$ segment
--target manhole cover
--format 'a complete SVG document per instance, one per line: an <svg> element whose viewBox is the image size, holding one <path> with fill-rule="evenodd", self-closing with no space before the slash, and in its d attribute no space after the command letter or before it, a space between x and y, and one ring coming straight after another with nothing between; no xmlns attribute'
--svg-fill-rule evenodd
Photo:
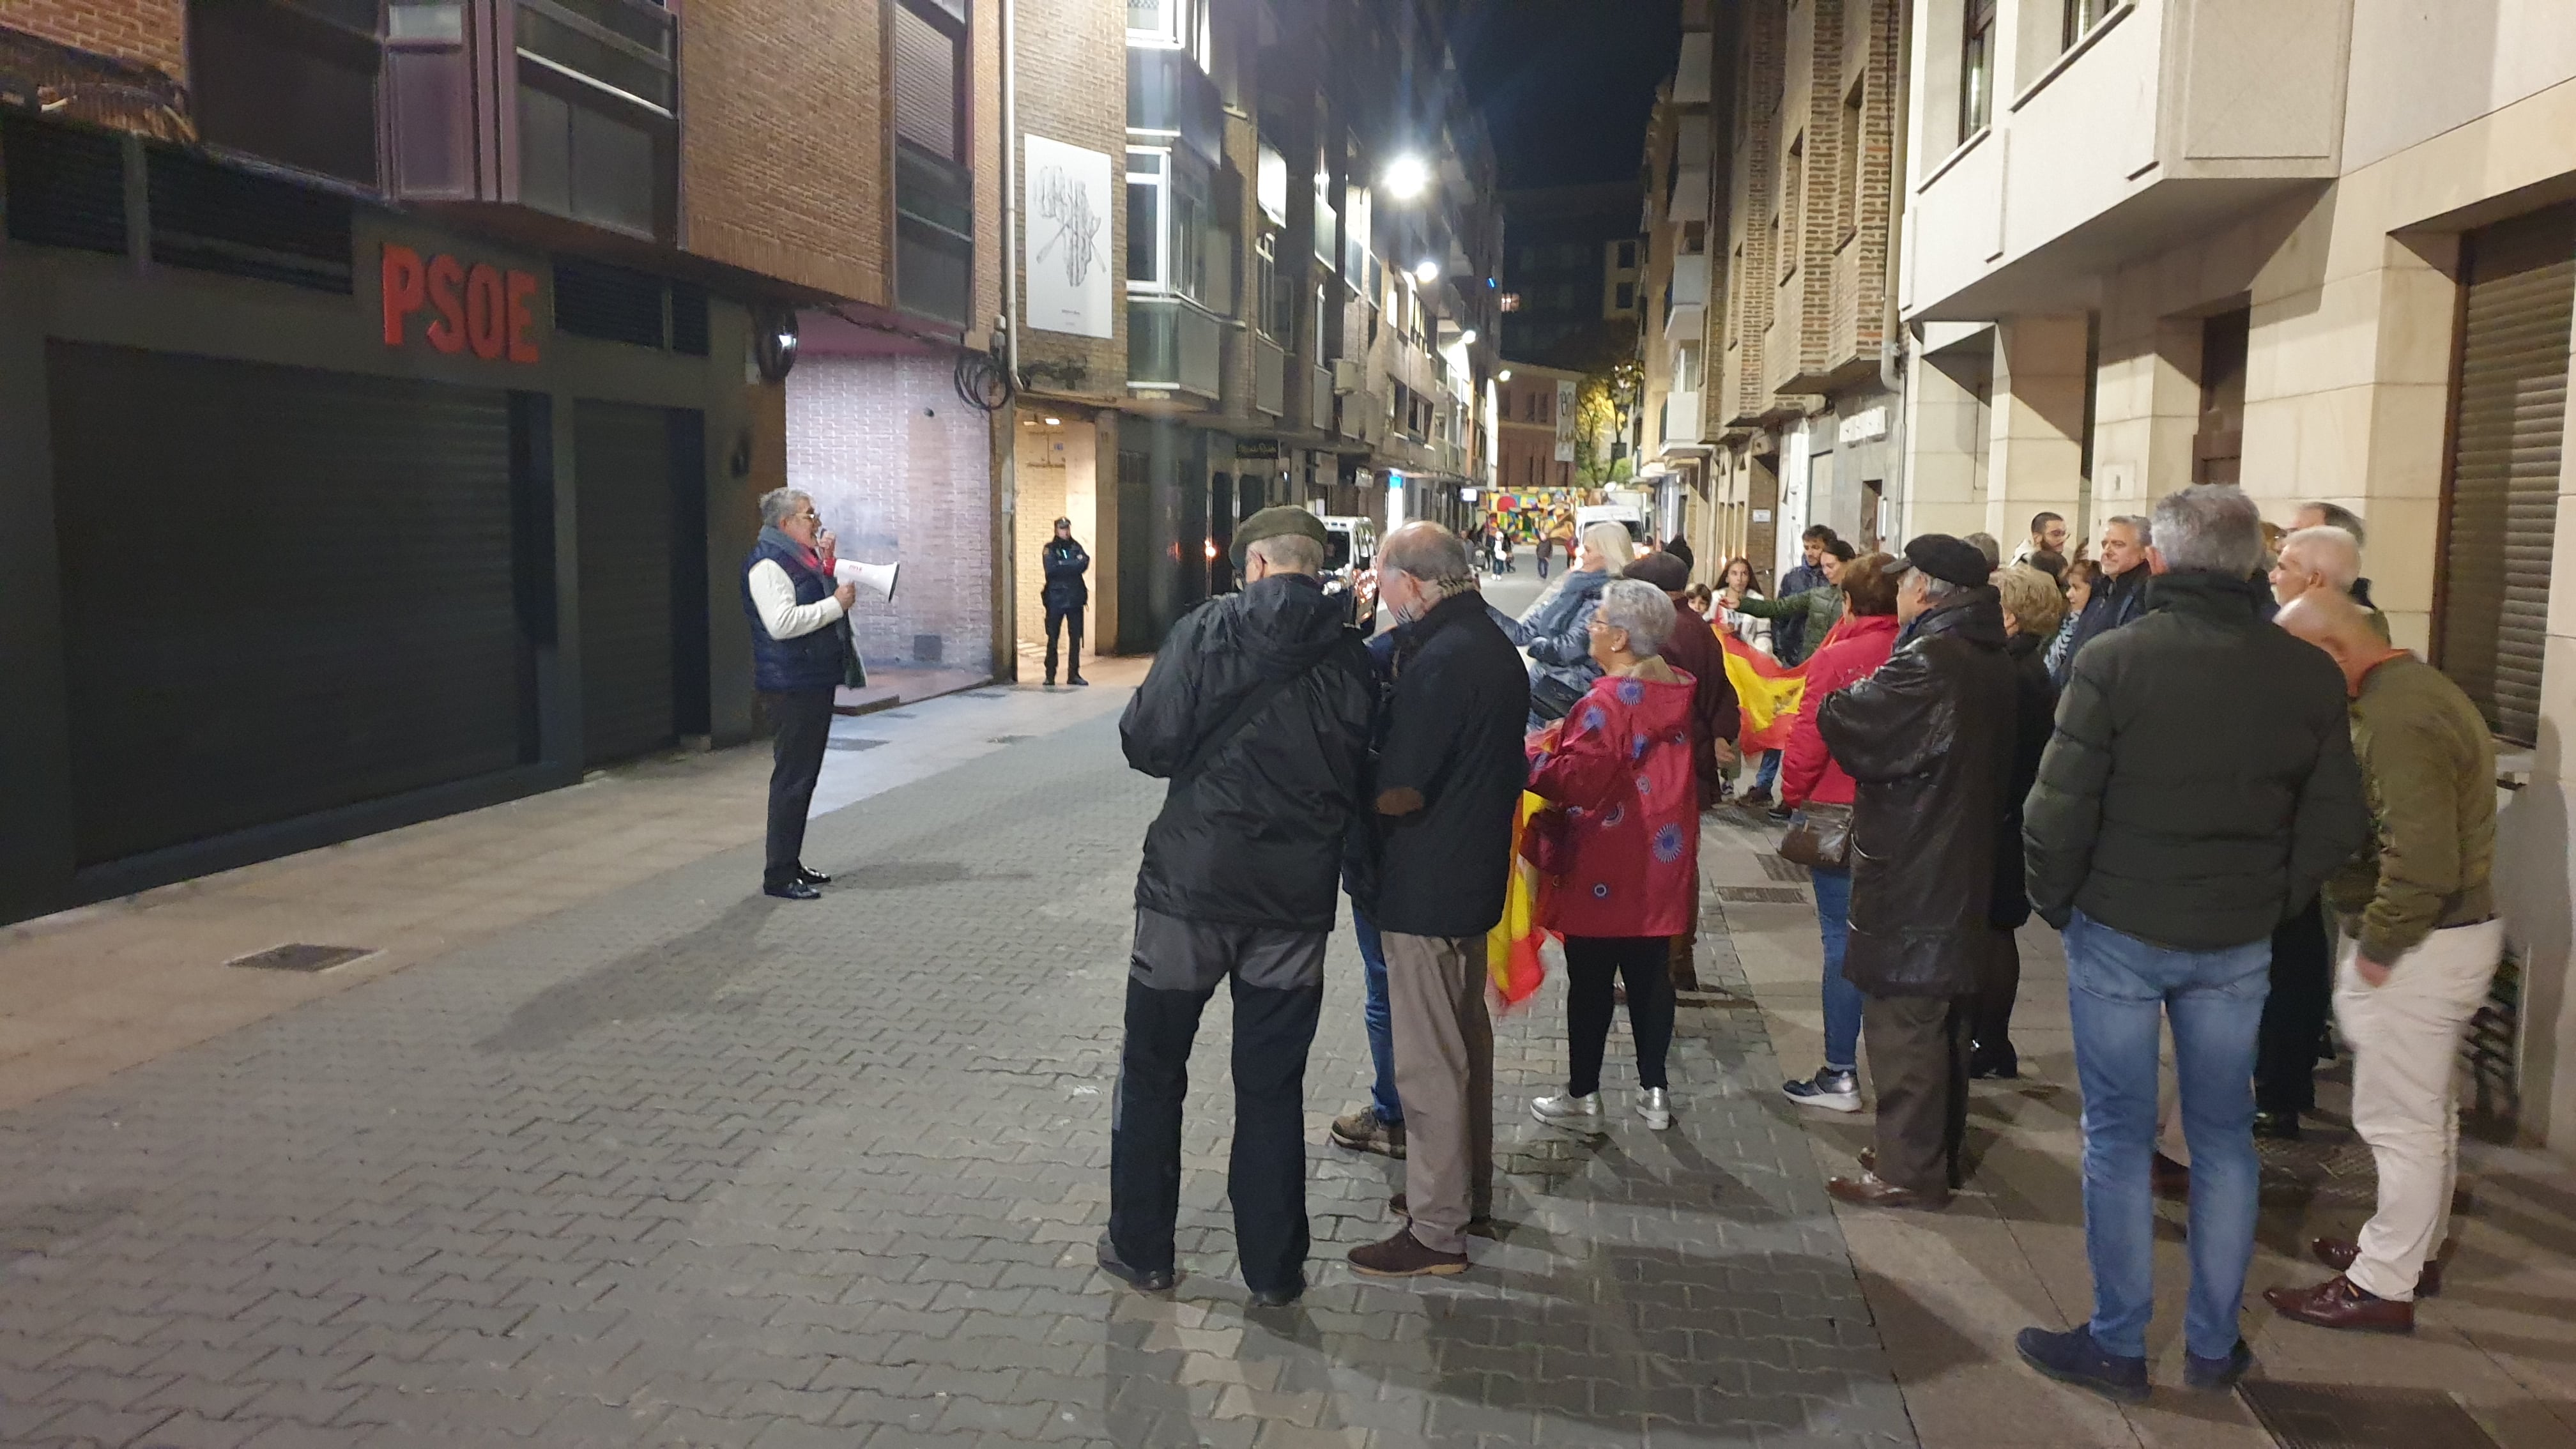
<svg viewBox="0 0 2576 1449"><path fill-rule="evenodd" d="M375 949L300 943L293 943L238 957L227 962L227 966L308 973L325 971L373 954Z"/></svg>
<svg viewBox="0 0 2576 1449"><path fill-rule="evenodd" d="M1765 854L1758 857L1766 876L1772 880L1805 883L1812 879L1809 869L1782 858L1775 854Z"/></svg>
<svg viewBox="0 0 2576 1449"><path fill-rule="evenodd" d="M1715 887L1715 895L1722 901L1741 903L1805 904L1807 898L1803 890L1781 886L1735 886L1723 885Z"/></svg>
<svg viewBox="0 0 2576 1449"><path fill-rule="evenodd" d="M884 739L852 737L836 737L827 741L827 749L838 751L855 752L873 749L889 743Z"/></svg>
<svg viewBox="0 0 2576 1449"><path fill-rule="evenodd" d="M1026 741L1034 737L1029 735L1019 734L1009 734L1000 736L990 737L989 742L998 745L1010 745Z"/></svg>
<svg viewBox="0 0 2576 1449"><path fill-rule="evenodd" d="M2499 1449L2493 1437L2452 1397L2442 1391L2246 1380L2240 1387L2245 1401L2283 1449L2459 1449Z"/></svg>

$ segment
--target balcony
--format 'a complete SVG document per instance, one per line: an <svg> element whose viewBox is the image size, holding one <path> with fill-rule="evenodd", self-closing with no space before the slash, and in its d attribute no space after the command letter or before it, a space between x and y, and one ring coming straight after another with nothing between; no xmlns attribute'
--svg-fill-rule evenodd
<svg viewBox="0 0 2576 1449"><path fill-rule="evenodd" d="M1710 269L1708 256L1704 253L1678 255L1674 260L1670 299L1675 308L1704 306L1708 299Z"/></svg>
<svg viewBox="0 0 2576 1449"><path fill-rule="evenodd" d="M1669 394L1664 405L1661 432L1663 446L1668 449L1678 446L1695 446L1703 443L1701 393L1695 389L1690 391L1676 391Z"/></svg>
<svg viewBox="0 0 2576 1449"><path fill-rule="evenodd" d="M1285 354L1278 344L1257 335L1253 340L1254 366L1254 407L1276 418L1284 414Z"/></svg>
<svg viewBox="0 0 2576 1449"><path fill-rule="evenodd" d="M1908 207L1906 315L1914 320L1982 320L2015 312L2081 311L2095 304L2090 280L2130 260L2157 254L2184 236L2210 232L2293 191L2332 180L2341 164L2351 0L2134 0L2119 5L2063 53L2036 56L1994 81L1988 125L1950 146L1961 108L1955 75L1917 94L1918 128L1933 135L1914 155L1915 194ZM1918 55L1958 55L1958 7L1916 7Z"/></svg>
<svg viewBox="0 0 2576 1449"><path fill-rule="evenodd" d="M972 179L969 170L901 139L896 147L896 304L901 310L962 328L972 319Z"/></svg>
<svg viewBox="0 0 2576 1449"><path fill-rule="evenodd" d="M1152 46L1131 46L1128 51L1128 130L1176 138L1212 165L1223 162L1224 102L1214 82L1186 49Z"/></svg>
<svg viewBox="0 0 2576 1449"><path fill-rule="evenodd" d="M1221 397L1222 320L1186 299L1171 296L1131 295L1129 301L1129 387L1137 389L1184 392L1212 401Z"/></svg>

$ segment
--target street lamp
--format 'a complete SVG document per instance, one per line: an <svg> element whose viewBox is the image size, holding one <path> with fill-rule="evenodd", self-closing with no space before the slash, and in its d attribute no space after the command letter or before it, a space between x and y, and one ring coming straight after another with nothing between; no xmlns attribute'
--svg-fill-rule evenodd
<svg viewBox="0 0 2576 1449"><path fill-rule="evenodd" d="M1465 330L1460 334L1459 343L1464 346L1472 346L1477 342L1479 334L1476 329L1470 328Z"/></svg>
<svg viewBox="0 0 2576 1449"><path fill-rule="evenodd" d="M1442 270L1438 260L1425 258L1412 269L1412 276L1419 285L1428 286L1439 280Z"/></svg>
<svg viewBox="0 0 2576 1449"><path fill-rule="evenodd" d="M1418 199L1430 188L1431 176L1427 163L1418 155L1406 154L1391 161L1382 174L1381 186L1393 200L1408 202Z"/></svg>

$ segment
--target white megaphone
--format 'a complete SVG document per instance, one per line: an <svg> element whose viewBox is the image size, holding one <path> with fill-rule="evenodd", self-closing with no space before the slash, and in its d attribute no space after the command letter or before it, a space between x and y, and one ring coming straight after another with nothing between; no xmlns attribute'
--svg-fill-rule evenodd
<svg viewBox="0 0 2576 1449"><path fill-rule="evenodd" d="M844 560L836 561L835 570L836 581L855 585L890 602L895 595L899 564L864 564Z"/></svg>

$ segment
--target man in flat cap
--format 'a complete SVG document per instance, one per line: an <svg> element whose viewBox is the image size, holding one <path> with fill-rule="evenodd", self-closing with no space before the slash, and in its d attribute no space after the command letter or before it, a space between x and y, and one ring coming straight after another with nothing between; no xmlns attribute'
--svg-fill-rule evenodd
<svg viewBox="0 0 2576 1449"><path fill-rule="evenodd" d="M1228 1185L1242 1274L1256 1306L1280 1307L1302 1295L1310 1232L1305 1211L1304 1072L1322 1001L1325 943L1335 924L1344 845L1364 798L1375 688L1367 653L1343 599L1327 596L1320 581L1327 530L1309 510L1273 506L1242 522L1233 539L1242 590L1204 602L1177 622L1120 722L1130 766L1171 783L1143 844L1120 1076L1112 1113L1111 1216L1096 1255L1103 1271L1149 1293L1173 1287L1186 1068L1201 1013L1219 983L1229 984L1234 1008L1232 1059L1236 1112Z"/></svg>
<svg viewBox="0 0 2576 1449"><path fill-rule="evenodd" d="M1855 782L1851 898L1845 977L1865 994L1863 1035L1878 1096L1875 1148L1859 1178L1833 1178L1828 1191L1846 1202L1885 1207L1940 1207L1960 1184L1959 1150L1964 1129L1974 997L1994 946L1989 910L1997 835L2006 818L2015 733L2016 686L2000 604L1983 551L1956 537L1928 534L1910 542L1888 571L1897 572L1900 643L1880 670L1822 700L1815 721L1826 747Z"/></svg>

